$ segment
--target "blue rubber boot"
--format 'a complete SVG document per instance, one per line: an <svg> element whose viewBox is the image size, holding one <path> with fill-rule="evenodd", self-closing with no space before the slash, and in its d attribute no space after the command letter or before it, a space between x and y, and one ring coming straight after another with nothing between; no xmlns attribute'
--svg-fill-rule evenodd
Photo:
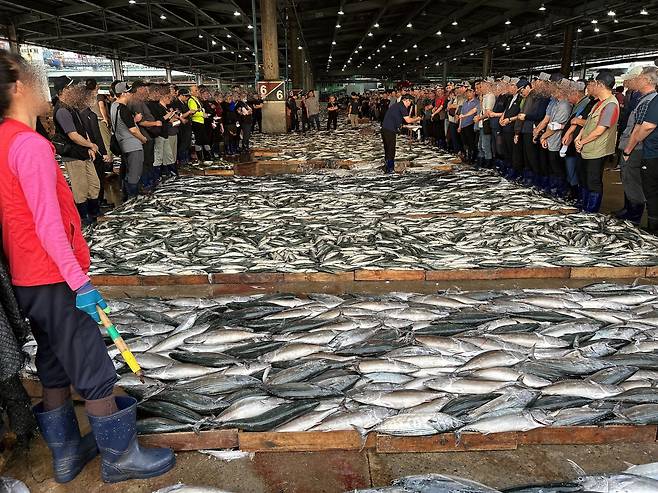
<svg viewBox="0 0 658 493"><path fill-rule="evenodd" d="M159 476L171 470L175 464L175 457L173 451L167 448L141 448L137 441L136 422L136 400L131 397L116 397L116 403L119 410L110 416L97 416L87 415L101 454L101 475L104 482L114 483L131 479L145 479Z"/></svg>
<svg viewBox="0 0 658 493"><path fill-rule="evenodd" d="M92 433L81 438L78 422L71 401L56 409L47 412L43 410L43 403L34 406L33 410L42 435L52 453L54 476L56 483L66 483L74 479L89 461L93 459L98 453L96 442Z"/></svg>
<svg viewBox="0 0 658 493"><path fill-rule="evenodd" d="M394 172L394 160L387 160L385 164L385 168L384 171L386 174L390 174Z"/></svg>
<svg viewBox="0 0 658 493"><path fill-rule="evenodd" d="M524 170L522 184L528 187L532 186L533 184L534 179L534 175L532 171L530 170Z"/></svg>
<svg viewBox="0 0 658 493"><path fill-rule="evenodd" d="M580 200L577 205L580 208L584 211L588 210L587 209L590 191L585 187L581 187L580 192Z"/></svg>
<svg viewBox="0 0 658 493"><path fill-rule="evenodd" d="M588 212L594 213L599 212L602 200L602 193L594 192L590 191L588 197L587 206L585 210Z"/></svg>

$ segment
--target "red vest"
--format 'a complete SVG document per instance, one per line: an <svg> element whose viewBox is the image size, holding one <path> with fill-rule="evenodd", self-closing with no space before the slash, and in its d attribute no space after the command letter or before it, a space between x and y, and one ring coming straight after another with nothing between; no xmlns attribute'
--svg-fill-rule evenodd
<svg viewBox="0 0 658 493"><path fill-rule="evenodd" d="M19 132L35 132L29 127L15 120L5 119L0 125L0 214L4 251L8 259L10 272L13 284L17 286L35 286L59 283L64 281L59 269L44 249L36 233L35 223L19 181L9 167L8 156L11 143ZM90 265L90 255L88 246L82 234L81 220L73 199L72 193L54 157L54 147L52 158L41 164L45 167L52 166L57 169L56 192L65 231L75 256L83 270L87 272Z"/></svg>

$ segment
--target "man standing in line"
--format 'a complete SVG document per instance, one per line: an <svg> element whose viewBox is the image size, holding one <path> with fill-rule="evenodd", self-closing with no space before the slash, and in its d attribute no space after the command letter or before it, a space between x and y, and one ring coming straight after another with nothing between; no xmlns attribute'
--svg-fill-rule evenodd
<svg viewBox="0 0 658 493"><path fill-rule="evenodd" d="M396 141L399 128L405 123L410 124L419 122L422 118L418 117L413 118L408 116L410 107L414 102L413 96L407 94L402 97L401 101L390 106L384 118L381 130L385 156L385 173L390 175L394 170L394 164L396 149Z"/></svg>
<svg viewBox="0 0 658 493"><path fill-rule="evenodd" d="M329 131L332 124L335 131L337 128L337 123L339 107L337 105L335 96L330 96L327 107L328 116L327 125L327 131Z"/></svg>
<svg viewBox="0 0 658 493"><path fill-rule="evenodd" d="M155 119L146 103L149 99L149 85L139 80L133 83L130 90L134 95L129 99L128 108L134 115L142 115L137 124L142 130L142 135L148 140L143 144L144 152L144 157L141 181L142 187L146 192L150 192L155 182L153 166L155 155L155 139L159 134L162 123Z"/></svg>
<svg viewBox="0 0 658 493"><path fill-rule="evenodd" d="M262 98L256 93L254 93L251 101L248 102L253 109L253 129L254 133L257 125L258 127L258 132L262 134L262 110L264 102Z"/></svg>
<svg viewBox="0 0 658 493"><path fill-rule="evenodd" d="M313 90L309 90L306 100L306 104L308 113L309 125L309 129L314 128L319 131L320 129L320 125L319 114L320 110L318 97L315 95Z"/></svg>
<svg viewBox="0 0 658 493"><path fill-rule="evenodd" d="M209 154L210 146L207 140L207 134L205 126L205 122L206 114L202 103L200 99L200 92L197 84L190 87L190 95L188 101L188 106L190 113L191 124L195 142L194 146L197 156L197 161L211 163L212 161L212 155L205 155L206 146Z"/></svg>
<svg viewBox="0 0 658 493"><path fill-rule="evenodd" d="M348 106L348 112L349 116L350 124L352 128L356 128L358 126L359 112L360 105L359 103L358 96L355 92L351 92L351 99Z"/></svg>

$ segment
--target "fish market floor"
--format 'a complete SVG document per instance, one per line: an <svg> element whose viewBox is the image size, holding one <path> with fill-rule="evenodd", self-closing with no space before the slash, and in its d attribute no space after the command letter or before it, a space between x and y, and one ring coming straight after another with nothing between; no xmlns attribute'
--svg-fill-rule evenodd
<svg viewBox="0 0 658 493"><path fill-rule="evenodd" d="M33 493L58 493L62 492L91 493L150 493L160 488L180 482L192 485L212 486L236 493L336 493L369 486L386 486L394 479L411 474L444 473L466 477L499 488L526 484L532 482L565 481L577 475L566 459L573 460L589 473L621 471L627 468L627 463L646 463L658 460L658 444L628 444L577 446L524 446L512 451L467 452L451 453L380 454L373 452L281 453L260 453L228 462L195 452L177 453L177 466L169 473L159 478L108 485L102 483L99 477L100 462L98 458L93 460L74 481L63 486L53 482L49 451L40 438L28 454L14 457L2 472L2 476L10 476L24 481Z"/></svg>

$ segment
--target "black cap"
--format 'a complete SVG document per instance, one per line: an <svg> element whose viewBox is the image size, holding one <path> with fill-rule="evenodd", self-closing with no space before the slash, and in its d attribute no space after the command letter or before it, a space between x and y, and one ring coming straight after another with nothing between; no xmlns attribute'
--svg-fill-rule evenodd
<svg viewBox="0 0 658 493"><path fill-rule="evenodd" d="M65 88L73 84L74 80L65 75L64 75L53 78L53 85L56 93L58 94Z"/></svg>
<svg viewBox="0 0 658 493"><path fill-rule="evenodd" d="M406 94L401 97L401 101L408 100L409 100L413 103L415 99L411 94Z"/></svg>
<svg viewBox="0 0 658 493"><path fill-rule="evenodd" d="M603 85L609 89L613 89L615 84L615 76L609 71L602 71L596 76L595 80Z"/></svg>
<svg viewBox="0 0 658 493"><path fill-rule="evenodd" d="M526 79L520 79L517 83L516 85L517 89L522 89L532 84Z"/></svg>
<svg viewBox="0 0 658 493"><path fill-rule="evenodd" d="M189 96L190 94L190 92L188 88L183 87L179 89L178 90L178 95L181 96Z"/></svg>

